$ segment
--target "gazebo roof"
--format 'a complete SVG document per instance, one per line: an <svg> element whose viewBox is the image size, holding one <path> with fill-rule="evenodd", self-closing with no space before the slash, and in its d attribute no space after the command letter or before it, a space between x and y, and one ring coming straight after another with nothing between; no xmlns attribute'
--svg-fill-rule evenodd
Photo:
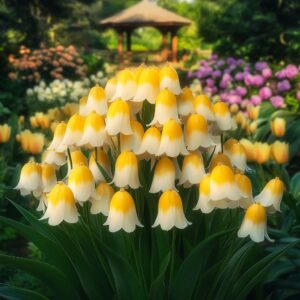
<svg viewBox="0 0 300 300"><path fill-rule="evenodd" d="M136 4L112 16L105 19L100 22L101 25L107 27L138 27L143 26L166 27L175 26L179 27L191 24L191 20L187 19L159 6L154 3L147 0L142 0Z"/></svg>

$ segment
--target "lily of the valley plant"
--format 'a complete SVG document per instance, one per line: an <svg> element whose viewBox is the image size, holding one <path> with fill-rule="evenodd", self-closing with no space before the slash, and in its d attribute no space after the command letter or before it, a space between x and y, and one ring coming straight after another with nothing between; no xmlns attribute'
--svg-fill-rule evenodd
<svg viewBox="0 0 300 300"><path fill-rule="evenodd" d="M43 268L51 262L65 283L64 298L80 299L143 299L149 297L153 299L170 299L220 298L243 299L259 281L268 263L281 255L284 249L264 257L264 264L260 256L251 252L258 245L241 239L249 237L254 242L271 241L267 232L267 216L280 212L280 204L285 187L279 177L268 181L258 195L253 194L251 181L246 174L253 171L247 166L247 154L244 145L230 136L230 131L236 127L227 105L222 102L212 103L206 95L194 96L189 88L181 88L177 73L169 63L161 68L143 66L133 69L125 69L109 80L104 88L97 85L92 88L87 96L80 99L79 111L64 122L57 124L53 138L43 156L41 163L30 161L23 166L17 187L23 196L31 194L39 201L40 221L21 207L17 206L34 228L36 235L20 230L46 254L47 263L43 263ZM57 294L59 285L52 277L52 293ZM252 258L245 261L245 254Z"/></svg>

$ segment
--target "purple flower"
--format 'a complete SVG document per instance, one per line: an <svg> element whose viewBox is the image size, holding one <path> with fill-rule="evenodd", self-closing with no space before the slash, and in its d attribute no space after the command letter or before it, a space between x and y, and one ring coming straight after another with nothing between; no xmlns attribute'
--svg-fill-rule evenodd
<svg viewBox="0 0 300 300"><path fill-rule="evenodd" d="M212 72L212 76L213 78L217 78L221 76L221 74L222 74L220 70L216 70Z"/></svg>
<svg viewBox="0 0 300 300"><path fill-rule="evenodd" d="M237 86L235 90L236 94L243 97L244 96L247 94L247 90L246 88L241 86Z"/></svg>
<svg viewBox="0 0 300 300"><path fill-rule="evenodd" d="M242 59L238 59L236 62L237 65L243 65L244 64L244 60Z"/></svg>
<svg viewBox="0 0 300 300"><path fill-rule="evenodd" d="M285 74L285 69L283 69L275 73L275 75L278 79L282 79L286 77Z"/></svg>
<svg viewBox="0 0 300 300"><path fill-rule="evenodd" d="M259 95L262 99L263 100L270 98L272 96L272 92L270 88L268 87L262 87L259 91Z"/></svg>
<svg viewBox="0 0 300 300"><path fill-rule="evenodd" d="M299 102L300 100L300 90L298 91L297 92L296 97Z"/></svg>
<svg viewBox="0 0 300 300"><path fill-rule="evenodd" d="M238 95L229 95L228 98L228 102L231 104L240 104L242 102L242 98Z"/></svg>
<svg viewBox="0 0 300 300"><path fill-rule="evenodd" d="M218 59L218 55L217 54L213 54L210 56L210 60L214 61Z"/></svg>
<svg viewBox="0 0 300 300"><path fill-rule="evenodd" d="M261 73L262 73L262 76L267 79L271 77L272 77L272 70L269 68L264 68Z"/></svg>
<svg viewBox="0 0 300 300"><path fill-rule="evenodd" d="M229 86L229 81L226 81L222 79L219 85L220 85L220 88L225 89Z"/></svg>
<svg viewBox="0 0 300 300"><path fill-rule="evenodd" d="M256 70L261 71L266 68L268 68L268 64L267 63L263 61L258 61L260 62L256 62L255 67Z"/></svg>
<svg viewBox="0 0 300 300"><path fill-rule="evenodd" d="M252 85L258 87L262 86L263 85L265 80L263 76L259 75L255 75L254 74L253 79Z"/></svg>
<svg viewBox="0 0 300 300"><path fill-rule="evenodd" d="M279 96L272 96L270 100L273 106L277 108L282 107L284 107L284 101L283 97Z"/></svg>
<svg viewBox="0 0 300 300"><path fill-rule="evenodd" d="M242 72L238 72L237 74L236 72L235 78L237 81L241 81L244 80L244 73Z"/></svg>
<svg viewBox="0 0 300 300"><path fill-rule="evenodd" d="M259 105L262 101L261 97L258 95L252 95L250 100L253 105Z"/></svg>
<svg viewBox="0 0 300 300"><path fill-rule="evenodd" d="M295 65L289 64L285 69L285 76L290 79L295 78L298 74L298 69Z"/></svg>
<svg viewBox="0 0 300 300"><path fill-rule="evenodd" d="M277 88L279 92L283 92L287 91L291 89L291 85L289 81L287 80L283 80L277 83Z"/></svg>
<svg viewBox="0 0 300 300"><path fill-rule="evenodd" d="M233 57L229 57L227 60L227 64L230 65L236 65L236 61Z"/></svg>
<svg viewBox="0 0 300 300"><path fill-rule="evenodd" d="M210 87L214 87L215 83L214 80L209 78L209 79L206 80L206 86Z"/></svg>
<svg viewBox="0 0 300 300"><path fill-rule="evenodd" d="M217 61L216 64L217 67L223 66L225 63L225 61L221 59Z"/></svg>

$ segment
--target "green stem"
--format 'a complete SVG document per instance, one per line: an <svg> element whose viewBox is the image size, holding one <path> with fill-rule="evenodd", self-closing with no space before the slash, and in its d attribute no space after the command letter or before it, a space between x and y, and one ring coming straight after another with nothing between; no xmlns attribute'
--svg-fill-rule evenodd
<svg viewBox="0 0 300 300"><path fill-rule="evenodd" d="M176 230L174 227L172 230L172 236L171 253L170 271L169 282L169 289L170 289L173 278L175 265L175 257L176 251L175 247L176 243Z"/></svg>
<svg viewBox="0 0 300 300"><path fill-rule="evenodd" d="M223 154L224 140L224 136L222 131L221 136L221 150Z"/></svg>
<svg viewBox="0 0 300 300"><path fill-rule="evenodd" d="M73 170L73 164L71 156L70 150L71 149L67 148L67 152L70 163L71 170L72 168Z"/></svg>

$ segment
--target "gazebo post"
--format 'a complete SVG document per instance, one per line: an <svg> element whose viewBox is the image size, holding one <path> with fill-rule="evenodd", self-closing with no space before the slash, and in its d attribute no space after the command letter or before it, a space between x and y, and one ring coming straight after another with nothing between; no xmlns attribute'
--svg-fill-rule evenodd
<svg viewBox="0 0 300 300"><path fill-rule="evenodd" d="M131 50L131 34L132 32L129 28L126 32L126 37L127 47L127 51L130 52Z"/></svg>
<svg viewBox="0 0 300 300"><path fill-rule="evenodd" d="M163 60L167 60L168 58L168 52L167 39L168 31L165 29L160 29L162 36L162 42L161 55L163 59Z"/></svg>
<svg viewBox="0 0 300 300"><path fill-rule="evenodd" d="M123 31L118 31L118 52L119 58L122 58L123 52Z"/></svg>
<svg viewBox="0 0 300 300"><path fill-rule="evenodd" d="M175 31L171 31L171 44L172 60L173 62L177 62L177 53L178 41L177 30Z"/></svg>

